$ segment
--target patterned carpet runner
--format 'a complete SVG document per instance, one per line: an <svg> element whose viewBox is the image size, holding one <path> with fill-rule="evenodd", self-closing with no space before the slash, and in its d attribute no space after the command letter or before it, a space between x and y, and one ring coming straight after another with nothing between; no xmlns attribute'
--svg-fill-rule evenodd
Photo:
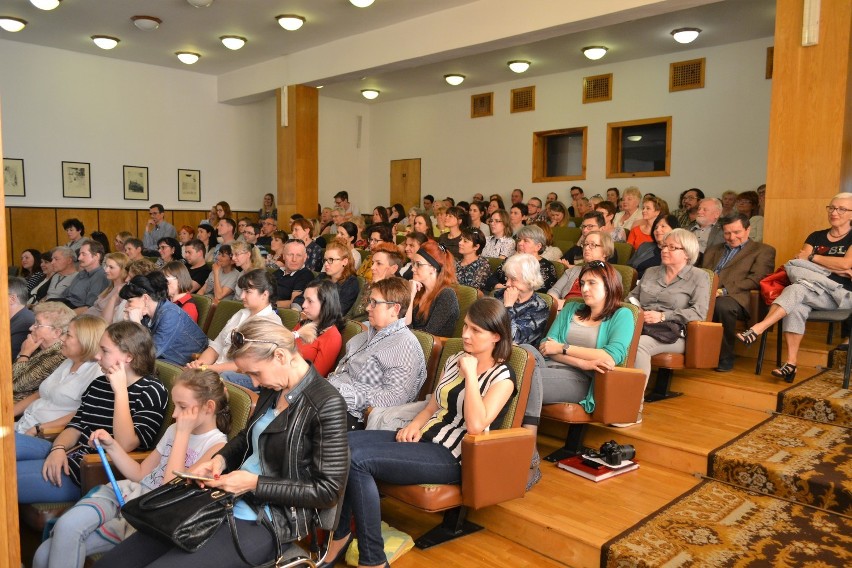
<svg viewBox="0 0 852 568"><path fill-rule="evenodd" d="M841 352L840 362L835 361L832 368L783 391L779 392L776 410L781 413L839 425L852 428L852 390L842 389L842 370L845 363L845 352Z"/></svg>

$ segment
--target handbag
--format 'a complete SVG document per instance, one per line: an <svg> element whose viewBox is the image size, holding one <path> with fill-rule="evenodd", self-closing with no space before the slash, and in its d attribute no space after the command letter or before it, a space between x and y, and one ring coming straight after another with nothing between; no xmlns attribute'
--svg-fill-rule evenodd
<svg viewBox="0 0 852 568"><path fill-rule="evenodd" d="M644 323L642 329L642 335L646 335L651 337L657 341L664 344L672 344L684 336L684 326L678 322L672 321L664 321L656 323Z"/></svg>
<svg viewBox="0 0 852 568"><path fill-rule="evenodd" d="M759 281L760 293L761 297L767 305L771 305L783 291L786 286L790 285L790 281L783 265L774 272Z"/></svg>

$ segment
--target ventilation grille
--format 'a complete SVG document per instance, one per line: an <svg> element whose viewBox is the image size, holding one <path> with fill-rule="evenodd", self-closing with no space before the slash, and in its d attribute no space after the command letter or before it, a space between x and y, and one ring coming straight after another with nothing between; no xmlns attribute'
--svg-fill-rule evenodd
<svg viewBox="0 0 852 568"><path fill-rule="evenodd" d="M535 111L535 87L533 86L516 89L512 89L511 94L511 106L510 111L511 113L531 111Z"/></svg>
<svg viewBox="0 0 852 568"><path fill-rule="evenodd" d="M603 75L585 77L583 81L583 103L589 103L607 101L612 100L612 82L613 76L611 73Z"/></svg>
<svg viewBox="0 0 852 568"><path fill-rule="evenodd" d="M475 118L489 116L493 116L493 92L488 93L478 94L471 96L471 118Z"/></svg>
<svg viewBox="0 0 852 568"><path fill-rule="evenodd" d="M767 48L766 61L766 68L765 79L772 79L773 75L774 61L774 46L772 46Z"/></svg>
<svg viewBox="0 0 852 568"><path fill-rule="evenodd" d="M705 68L705 58L672 63L670 66L669 88L670 92L700 88L704 88Z"/></svg>

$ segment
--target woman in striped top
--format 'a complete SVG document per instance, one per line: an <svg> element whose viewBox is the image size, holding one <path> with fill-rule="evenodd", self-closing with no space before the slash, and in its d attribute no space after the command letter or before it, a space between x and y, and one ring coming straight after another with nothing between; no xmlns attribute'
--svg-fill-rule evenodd
<svg viewBox="0 0 852 568"><path fill-rule="evenodd" d="M16 435L18 503L58 502L80 499L80 463L84 455L95 451L87 442L91 433L100 428L106 430L125 451L152 448L163 421L168 395L162 383L154 375L155 355L151 335L139 323L121 322L109 326L100 341L99 351L95 356L105 375L95 379L83 393L81 405L75 415L53 443L37 437Z"/></svg>
<svg viewBox="0 0 852 568"><path fill-rule="evenodd" d="M436 484L461 483L461 441L466 433L478 434L487 430L492 423L500 423L508 402L516 390L515 375L506 363L511 354L511 326L508 313L501 302L493 298L482 298L472 304L465 319L463 338L464 351L449 357L433 396L422 411L406 426L398 431L369 430L350 432L351 465L340 520L324 559L318 566L330 568L342 556L355 534L349 532L353 516L358 533L359 566L388 566L383 549L380 503L377 481L399 484Z"/></svg>

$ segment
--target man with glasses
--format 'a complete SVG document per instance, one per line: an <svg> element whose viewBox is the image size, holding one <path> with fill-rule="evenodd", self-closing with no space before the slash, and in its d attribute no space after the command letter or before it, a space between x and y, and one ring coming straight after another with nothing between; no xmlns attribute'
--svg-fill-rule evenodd
<svg viewBox="0 0 852 568"><path fill-rule="evenodd" d="M28 296L26 282L23 278L15 277L10 277L8 281L8 292L10 323L11 344L12 358L13 362L18 357L22 344L29 334L30 327L35 324L35 316L33 312L26 308L26 303Z"/></svg>
<svg viewBox="0 0 852 568"><path fill-rule="evenodd" d="M257 244L264 247L269 251L271 248L272 235L277 229L277 220L270 217L263 220L260 225L259 235L257 240Z"/></svg>
<svg viewBox="0 0 852 568"><path fill-rule="evenodd" d="M300 296L309 282L314 279L313 272L305 266L307 256L305 244L298 240L289 240L284 245L284 265L275 274L277 286L277 307L282 308L290 308L294 299Z"/></svg>
<svg viewBox="0 0 852 568"><path fill-rule="evenodd" d="M156 250L160 239L167 237L177 238L176 228L164 220L164 208L162 204L157 203L152 205L149 209L149 217L143 237L143 248L151 250Z"/></svg>
<svg viewBox="0 0 852 568"><path fill-rule="evenodd" d="M684 192L681 196L681 207L671 213L677 218L680 227L689 227L695 221L698 214L698 210L699 202L705 198L703 191L697 188L693 188Z"/></svg>
<svg viewBox="0 0 852 568"><path fill-rule="evenodd" d="M570 189L570 193L572 200L572 205L568 207L569 215L570 217L582 216L577 207L577 203L581 198L585 197L583 188L576 186L572 186Z"/></svg>
<svg viewBox="0 0 852 568"><path fill-rule="evenodd" d="M528 214L526 224L530 225L540 221L547 222L547 218L546 211L543 209L542 202L538 197L532 197L527 203Z"/></svg>
<svg viewBox="0 0 852 568"><path fill-rule="evenodd" d="M601 231L606 223L603 214L598 211L592 211L585 214L581 226L581 235L577 244L566 251L562 258L562 263L568 268L583 260L583 250L586 235L593 231ZM607 261L614 264L618 256L614 253Z"/></svg>
<svg viewBox="0 0 852 568"><path fill-rule="evenodd" d="M262 245L258 241L261 228L261 224L257 223L247 223L242 231L243 240L248 243L254 245L260 253L262 257L266 257L268 253L267 249Z"/></svg>
<svg viewBox="0 0 852 568"><path fill-rule="evenodd" d="M360 214L357 206L350 202L347 191L340 191L334 196L335 206L344 209L344 220L351 220L351 218Z"/></svg>
<svg viewBox="0 0 852 568"><path fill-rule="evenodd" d="M426 365L422 349L416 337L405 325L405 315L410 306L410 287L408 282L398 277L391 277L374 283L371 288L367 309L369 325L368 330L357 335L347 343L345 353L337 367L328 377L329 382L338 389L347 403L348 421L350 430L363 429L366 425L366 415L374 408L393 407L414 401L426 377Z"/></svg>

